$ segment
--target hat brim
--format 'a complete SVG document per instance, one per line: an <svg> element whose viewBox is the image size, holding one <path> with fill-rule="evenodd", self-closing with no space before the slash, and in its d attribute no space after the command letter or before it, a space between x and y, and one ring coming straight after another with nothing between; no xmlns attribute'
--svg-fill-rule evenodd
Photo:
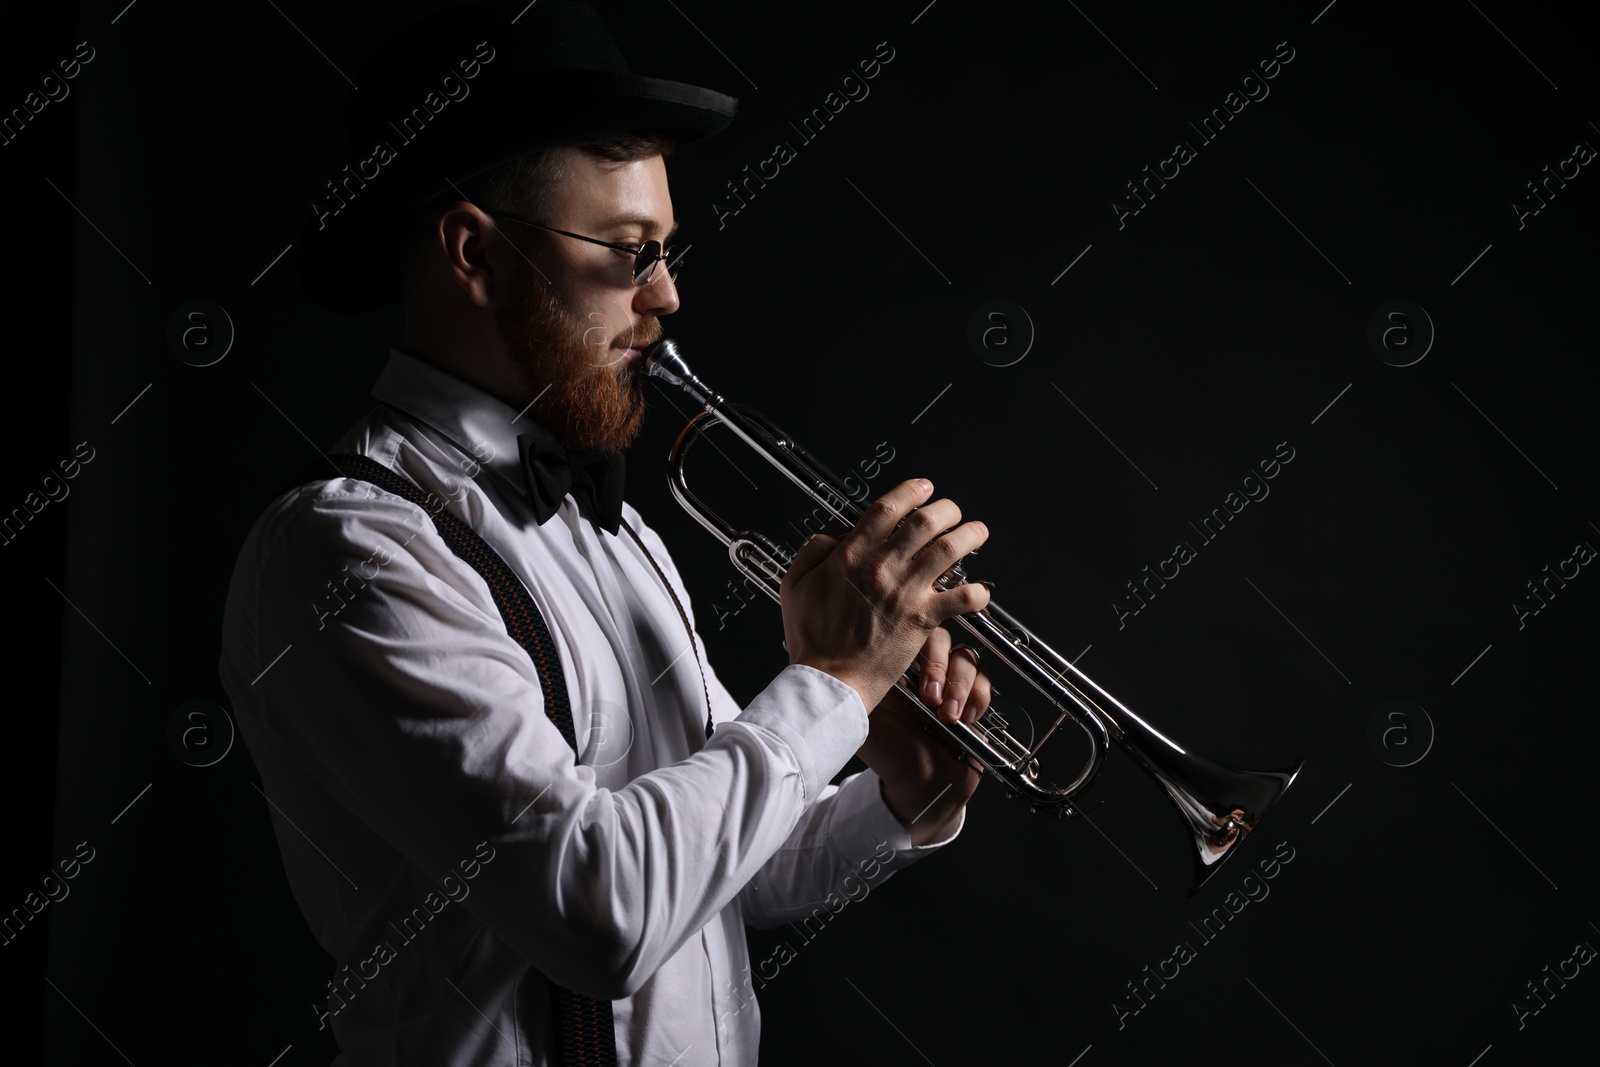
<svg viewBox="0 0 1600 1067"><path fill-rule="evenodd" d="M387 145L390 161L364 182L356 171L371 175L369 167L352 165L339 173L339 198L325 196L304 222L296 264L303 289L310 298L327 309L347 313L369 312L401 298L399 283L387 253L391 227L398 214L424 205L478 174L529 151L607 134L642 133L668 135L680 148L725 129L737 111L737 99L698 86L629 74L590 70L544 71L527 79L518 89L529 104L524 110L501 97L494 107L474 109L471 95L446 107L462 109L453 122L403 130L391 126L392 136L365 148L366 165L381 143Z"/></svg>

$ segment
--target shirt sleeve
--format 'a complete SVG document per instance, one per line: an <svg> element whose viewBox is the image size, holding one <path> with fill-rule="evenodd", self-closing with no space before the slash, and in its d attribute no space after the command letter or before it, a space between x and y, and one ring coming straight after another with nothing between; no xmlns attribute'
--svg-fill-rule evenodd
<svg viewBox="0 0 1600 1067"><path fill-rule="evenodd" d="M362 482L340 479L306 491L258 532L253 558L241 557L240 567L257 575L245 610L245 663L222 663L230 692L260 685L261 726L358 819L437 883L476 841L494 850L462 905L554 982L605 1000L630 996L691 936L728 904L779 849L866 736L867 720L853 688L816 669L792 664L689 759L637 777L621 790L600 789L547 717L538 677L527 653L508 635L483 579L451 551L419 507ZM314 598L334 596L344 589L337 612L317 610Z"/></svg>
<svg viewBox="0 0 1600 1067"><path fill-rule="evenodd" d="M745 923L762 929L810 915L816 908L851 895L881 885L890 875L955 840L964 824L965 808L950 833L936 841L913 847L909 831L900 824L883 799L880 779L869 767L838 784L826 786L799 819L790 835L739 895ZM714 718L719 724L740 714L738 704L712 669L696 624L695 640L701 652ZM696 622L690 596L657 534L641 522L641 537L669 575L693 626Z"/></svg>
<svg viewBox="0 0 1600 1067"><path fill-rule="evenodd" d="M739 896L747 924L763 929L810 916L820 907L836 913L842 900L860 899L886 881L895 872L932 853L955 839L965 822L964 807L952 831L940 840L913 847L909 834L883 801L878 776L869 768L824 791L820 799L807 810L793 832Z"/></svg>

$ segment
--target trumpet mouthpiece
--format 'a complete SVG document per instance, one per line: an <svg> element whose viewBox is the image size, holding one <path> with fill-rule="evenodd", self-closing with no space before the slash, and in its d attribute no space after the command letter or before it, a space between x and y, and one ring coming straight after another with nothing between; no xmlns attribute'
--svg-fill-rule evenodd
<svg viewBox="0 0 1600 1067"><path fill-rule="evenodd" d="M648 347L642 355L647 374L680 386L692 376L686 363L678 352L676 344L671 338L663 337Z"/></svg>
<svg viewBox="0 0 1600 1067"><path fill-rule="evenodd" d="M709 404L721 398L694 375L679 352L676 343L670 338L663 337L645 349L643 359L647 377L654 377L683 389L702 404Z"/></svg>

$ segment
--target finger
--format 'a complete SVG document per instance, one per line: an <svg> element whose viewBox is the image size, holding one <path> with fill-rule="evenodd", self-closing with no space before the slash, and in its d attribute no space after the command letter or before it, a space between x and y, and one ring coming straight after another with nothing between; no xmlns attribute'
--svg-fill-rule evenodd
<svg viewBox="0 0 1600 1067"><path fill-rule="evenodd" d="M970 614L981 610L988 605L991 595L986 583L974 581L958 585L944 592L935 594L929 601L929 610L937 621L941 622L959 615Z"/></svg>
<svg viewBox="0 0 1600 1067"><path fill-rule="evenodd" d="M943 699L949 652L952 642L951 633L940 626L931 632L916 660L920 676L922 698L930 707L938 708Z"/></svg>
<svg viewBox="0 0 1600 1067"><path fill-rule="evenodd" d="M932 491L932 483L924 479L912 479L901 483L878 498L866 508L865 513L845 539L853 553L859 548L876 548L881 545L901 520L928 499Z"/></svg>
<svg viewBox="0 0 1600 1067"><path fill-rule="evenodd" d="M942 533L956 527L962 521L959 507L946 497L913 509L887 537L887 546L892 553L904 560L910 560L926 549L929 544Z"/></svg>
<svg viewBox="0 0 1600 1067"><path fill-rule="evenodd" d="M801 545L780 584L780 594L787 591L799 579L826 559L836 546L839 539L826 534L814 534Z"/></svg>
<svg viewBox="0 0 1600 1067"><path fill-rule="evenodd" d="M913 561L908 572L908 578L932 585L935 580L965 555L986 542L990 532L985 524L974 519L948 530L932 540Z"/></svg>
<svg viewBox="0 0 1600 1067"><path fill-rule="evenodd" d="M993 692L992 679L985 673L978 671L962 713L962 720L968 723L974 723L983 716L992 704Z"/></svg>
<svg viewBox="0 0 1600 1067"><path fill-rule="evenodd" d="M955 651L949 654L944 699L939 708L940 717L949 722L954 722L964 717L963 713L978 672L977 666L969 653L962 651Z"/></svg>

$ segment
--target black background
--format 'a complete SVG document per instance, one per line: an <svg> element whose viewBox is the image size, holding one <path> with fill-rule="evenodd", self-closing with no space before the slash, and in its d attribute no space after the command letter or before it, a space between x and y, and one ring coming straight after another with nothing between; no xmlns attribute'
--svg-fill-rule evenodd
<svg viewBox="0 0 1600 1067"><path fill-rule="evenodd" d="M958 843L851 906L810 943L790 931L752 933L753 960L788 942L796 956L762 992L763 1062L1227 1063L1542 1063L1592 1058L1600 981L1587 966L1520 1028L1512 1000L1600 931L1592 824L1594 602L1587 566L1520 627L1511 601L1582 542L1600 546L1591 425L1596 182L1588 165L1520 228L1512 201L1581 142L1600 145L1590 40L1559 5L1218 4L1177 9L914 0L880 5L601 4L636 69L737 94L742 114L727 134L672 158L674 202L690 251L669 333L722 392L758 406L839 468L893 448L872 487L924 475L993 532L971 571L996 580L998 601L1124 701L1201 754L1245 767L1307 766L1243 857L1188 900L1189 861L1167 801L1120 752L1109 758L1089 824L1038 819L985 784ZM12 624L3 907L9 913L80 840L97 849L70 891L5 946L8 1036L25 1062L242 1062L325 1065L335 1051L307 1008L330 969L290 897L244 746L204 769L174 758L165 727L183 701L226 702L215 673L222 602L237 547L273 489L360 416L399 324L397 308L346 318L315 309L296 288L293 249L313 193L342 164L345 79L391 30L434 4L112 2L5 13L3 108L9 110L83 39L97 56L0 154L7 191L7 411L19 419L2 485L8 511L83 440L95 447L65 503L52 504L0 552ZM674 549L715 666L737 698L752 697L784 663L775 605L729 609L726 557L674 504L657 472L688 405L653 388L645 434L630 454L629 497ZM238 336L220 364L188 367L166 345L168 316L194 298L226 307ZM1419 363L1393 367L1366 340L1373 311L1400 298L1425 308L1437 337ZM1295 456L1212 544L1188 531L1283 441ZM790 129L882 42L895 56L811 144ZM1190 129L1282 43L1295 55L1211 144ZM1294 856L1212 942L1194 928L1281 841ZM1184 139L1197 157L1120 228L1110 201ZM1121 627L1111 600L1184 539L1198 556ZM798 153L738 214L720 218L713 200L783 140ZM1138 1013L1119 1018L1112 1001L1186 940L1197 956ZM974 312L993 299L1026 309L1003 324L986 361L966 341ZM1368 725L1394 699L1421 706L1391 739L1389 766ZM1065 737L1045 764L1064 779L1082 756Z"/></svg>

